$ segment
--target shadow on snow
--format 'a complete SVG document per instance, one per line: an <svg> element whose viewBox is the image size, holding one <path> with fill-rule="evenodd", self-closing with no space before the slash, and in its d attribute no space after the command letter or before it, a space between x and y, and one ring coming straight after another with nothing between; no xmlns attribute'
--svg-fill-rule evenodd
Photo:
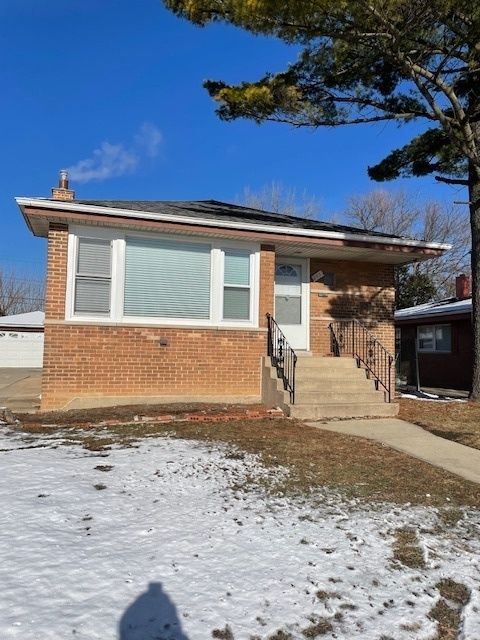
<svg viewBox="0 0 480 640"><path fill-rule="evenodd" d="M119 623L119 640L189 640L182 630L181 622L178 617L177 610L170 598L163 590L161 582L153 582L148 585L148 590L140 595L125 611Z"/></svg>

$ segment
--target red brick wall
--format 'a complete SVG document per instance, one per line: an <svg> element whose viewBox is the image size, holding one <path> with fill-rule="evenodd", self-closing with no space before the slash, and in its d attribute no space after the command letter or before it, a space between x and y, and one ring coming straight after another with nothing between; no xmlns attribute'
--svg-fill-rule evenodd
<svg viewBox="0 0 480 640"><path fill-rule="evenodd" d="M328 326L334 320L358 319L374 333L385 347L393 354L395 349L395 337L393 317L395 300L394 281L394 270L392 265L369 263L338 261L326 261L311 259L311 274L319 270L335 273L335 285L331 288L320 282L316 283L312 282L310 286L310 310L311 324L310 347L313 352L322 355L327 355L330 351L330 340Z"/></svg>
<svg viewBox="0 0 480 640"><path fill-rule="evenodd" d="M262 244L260 261L259 330L204 328L149 327L69 323L65 321L65 297L66 291L68 230L65 225L52 224L49 231L44 364L42 387L42 409L59 408L77 396L160 396L165 395L256 396L260 395L260 357L266 353L266 312L273 312L274 298L275 248ZM385 265L311 260L312 273L320 269L336 273L336 283L333 293L321 283L311 283L311 348L313 352L324 355L329 353L328 323L335 319L357 317L368 323L388 349L394 349L394 333L392 320L393 300L393 268ZM166 339L167 346L160 346L160 339Z"/></svg>
<svg viewBox="0 0 480 640"><path fill-rule="evenodd" d="M273 247L265 246L261 247L259 309L261 329L255 330L201 328L148 327L65 323L65 295L67 275L67 258L68 228L61 225L52 225L49 232L44 365L42 388L42 410L62 407L71 399L78 396L160 396L165 395L260 396L260 357L266 353L265 313L273 311L273 279L275 256ZM160 346L160 338L167 340L167 346Z"/></svg>
<svg viewBox="0 0 480 640"><path fill-rule="evenodd" d="M273 315L274 309L274 289L275 267L275 247L271 245L261 245L260 274L260 287L259 310L259 323L261 327L267 327L267 323L266 314L269 313Z"/></svg>
<svg viewBox="0 0 480 640"><path fill-rule="evenodd" d="M45 304L45 313L46 319L65 319L65 306L67 275L68 245L68 226L61 224L51 223L49 228L47 256L47 274Z"/></svg>
<svg viewBox="0 0 480 640"><path fill-rule="evenodd" d="M452 353L419 353L419 368L420 386L427 387L450 389L471 390L473 363L473 338L471 321L466 319L454 319L450 320L439 320L437 324L451 324L452 330ZM416 385L415 358L415 343L417 328L416 324L401 325L401 346L400 369L401 376L407 380L407 384ZM433 324L431 320L420 324Z"/></svg>
<svg viewBox="0 0 480 640"><path fill-rule="evenodd" d="M45 333L45 349L42 397L42 410L62 406L72 397L97 395L118 396L206 395L211 396L260 396L260 357L265 352L266 336L264 331L158 328L146 328L122 326L92 326L64 324L48 324ZM167 346L160 346L160 338L167 341Z"/></svg>

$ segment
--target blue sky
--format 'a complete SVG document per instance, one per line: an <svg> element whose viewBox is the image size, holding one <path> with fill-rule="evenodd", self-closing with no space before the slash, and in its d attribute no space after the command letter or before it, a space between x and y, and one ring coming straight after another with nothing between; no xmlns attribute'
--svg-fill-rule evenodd
<svg viewBox="0 0 480 640"><path fill-rule="evenodd" d="M380 187L369 180L365 169L411 137L417 125L398 129L393 124L308 131L272 124L259 126L247 121L224 123L216 117L212 101L202 87L202 80L210 78L232 82L257 78L267 71L278 71L295 58L296 50L271 39L256 37L222 24L200 29L166 11L159 0L2 0L0 4L0 85L2 89L0 209L3 223L0 238L0 267L41 274L44 267L45 242L30 235L13 200L14 196L49 196L60 168L73 166L73 185L80 199L206 199L233 200L247 187L258 189L274 180L319 199L326 217L343 209L347 196ZM428 179L399 181L382 186L407 189L423 198L458 199L459 194Z"/></svg>

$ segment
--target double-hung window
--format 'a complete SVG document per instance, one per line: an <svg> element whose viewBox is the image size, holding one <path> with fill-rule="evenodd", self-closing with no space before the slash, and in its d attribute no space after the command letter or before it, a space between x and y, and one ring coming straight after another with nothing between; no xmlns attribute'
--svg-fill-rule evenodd
<svg viewBox="0 0 480 640"><path fill-rule="evenodd" d="M233 249L224 249L224 259L223 307L223 320L242 320L247 321L250 319L251 295L251 262L250 253L246 251Z"/></svg>
<svg viewBox="0 0 480 640"><path fill-rule="evenodd" d="M451 352L452 344L451 325L447 324L441 325L427 325L418 327L418 347L419 351L430 352Z"/></svg>
<svg viewBox="0 0 480 640"><path fill-rule="evenodd" d="M78 314L108 316L111 309L111 278L112 244L110 240L97 239L84 237L77 237L77 243L75 281L74 312Z"/></svg>

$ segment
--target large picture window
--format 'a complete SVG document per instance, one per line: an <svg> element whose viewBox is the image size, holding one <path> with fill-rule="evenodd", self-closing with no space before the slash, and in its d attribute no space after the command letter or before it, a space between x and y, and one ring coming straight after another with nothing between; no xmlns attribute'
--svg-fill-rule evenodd
<svg viewBox="0 0 480 640"><path fill-rule="evenodd" d="M109 315L110 311L111 289L111 241L107 240L78 237L75 282L75 288L74 311L80 314Z"/></svg>
<svg viewBox="0 0 480 640"><path fill-rule="evenodd" d="M450 352L452 345L451 325L445 324L440 325L427 325L418 327L418 347L419 351L430 352Z"/></svg>
<svg viewBox="0 0 480 640"><path fill-rule="evenodd" d="M127 237L125 255L125 279L124 312L126 316L205 319L210 318L211 245L206 244L180 242L160 239L134 238Z"/></svg>

